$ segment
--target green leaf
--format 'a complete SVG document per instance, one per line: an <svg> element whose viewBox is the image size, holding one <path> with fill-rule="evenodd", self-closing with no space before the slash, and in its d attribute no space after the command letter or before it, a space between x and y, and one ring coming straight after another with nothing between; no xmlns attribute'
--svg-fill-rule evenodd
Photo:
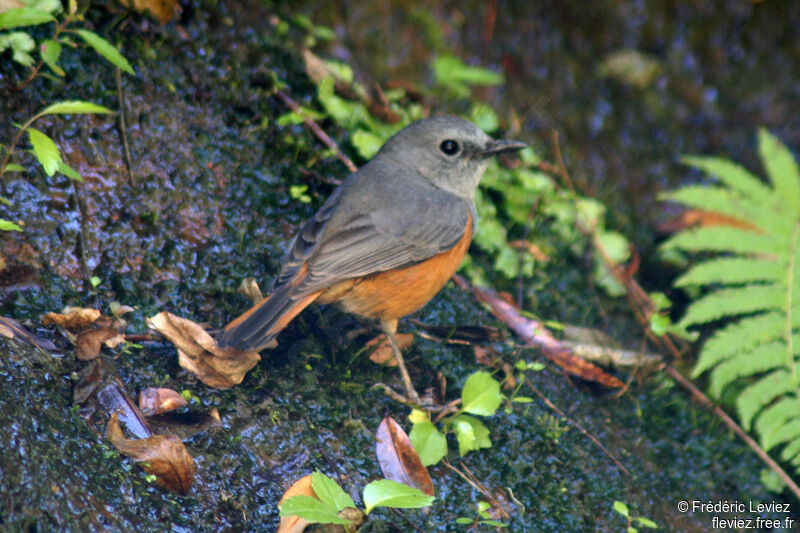
<svg viewBox="0 0 800 533"><path fill-rule="evenodd" d="M84 181L81 175L71 167L67 164L65 162L61 161L56 169L70 179L77 181L82 182Z"/></svg>
<svg viewBox="0 0 800 533"><path fill-rule="evenodd" d="M460 517L456 519L456 523L460 525L470 525L474 523L474 520L471 518L464 517Z"/></svg>
<svg viewBox="0 0 800 533"><path fill-rule="evenodd" d="M0 53L10 47L12 51L12 60L24 66L29 67L33 65L34 61L33 57L28 53L35 49L35 42L26 32L11 32L11 33L0 35Z"/></svg>
<svg viewBox="0 0 800 533"><path fill-rule="evenodd" d="M0 231L19 231L19 232L23 231L21 227L14 223L4 219L0 219Z"/></svg>
<svg viewBox="0 0 800 533"><path fill-rule="evenodd" d="M436 427L431 421L423 421L414 424L411 431L408 436L414 448L417 452L423 465L428 466L438 463L447 453L447 445L446 438Z"/></svg>
<svg viewBox="0 0 800 533"><path fill-rule="evenodd" d="M485 132L492 132L498 129L500 124L498 116L490 106L481 102L473 104L470 110L470 118L472 122Z"/></svg>
<svg viewBox="0 0 800 533"><path fill-rule="evenodd" d="M628 506L624 502L618 501L614 501L613 505L613 509L620 514L626 517L629 517L629 510Z"/></svg>
<svg viewBox="0 0 800 533"><path fill-rule="evenodd" d="M652 520L648 518L642 517L637 517L632 520L640 525L640 526L650 528L658 528L658 525Z"/></svg>
<svg viewBox="0 0 800 533"><path fill-rule="evenodd" d="M48 176L52 176L56 171L60 163L62 163L62 159L58 148L51 138L40 131L29 126L28 131L29 139L32 145L34 154L42 166Z"/></svg>
<svg viewBox="0 0 800 533"><path fill-rule="evenodd" d="M30 8L12 8L0 13L0 30L12 29L17 27L32 26L56 21L50 13L42 10Z"/></svg>
<svg viewBox="0 0 800 533"><path fill-rule="evenodd" d="M326 523L346 525L351 524L351 521L339 517L336 510L317 499L309 496L301 495L289 498L280 505L280 516L298 516L304 519L310 523Z"/></svg>
<svg viewBox="0 0 800 533"><path fill-rule="evenodd" d="M721 257L723 258L709 259L692 267L675 281L674 285L678 287L697 286L716 284L738 284L759 281L780 281L786 270L785 266L776 261L768 261L763 258L733 257Z"/></svg>
<svg viewBox="0 0 800 533"><path fill-rule="evenodd" d="M467 379L462 392L462 411L483 416L492 416L502 402L503 396L500 391L500 384L488 372L480 371L473 374Z"/></svg>
<svg viewBox="0 0 800 533"><path fill-rule="evenodd" d="M66 101L53 104L47 107L38 114L42 115L63 114L104 114L113 113L110 109L90 102L82 101Z"/></svg>
<svg viewBox="0 0 800 533"><path fill-rule="evenodd" d="M476 451L482 448L490 448L492 444L489 436L490 433L487 427L478 419L471 416L462 414L455 417L450 421L459 443L459 452L462 456L471 451Z"/></svg>
<svg viewBox="0 0 800 533"><path fill-rule="evenodd" d="M18 164L14 163L8 163L5 168L5 172L24 172L25 168Z"/></svg>
<svg viewBox="0 0 800 533"><path fill-rule="evenodd" d="M319 499L321 501L330 507L335 509L337 512L349 507L355 507L355 504L349 495L332 479L319 471L315 471L312 475L312 488Z"/></svg>
<svg viewBox="0 0 800 533"><path fill-rule="evenodd" d="M773 201L773 193L763 182L740 165L728 160L714 157L694 156L686 156L681 159L682 163L691 166L716 177L727 186L761 203L769 203Z"/></svg>
<svg viewBox="0 0 800 533"><path fill-rule="evenodd" d="M352 136L352 142L361 156L366 159L372 158L378 151L385 141L375 134L359 128Z"/></svg>
<svg viewBox="0 0 800 533"><path fill-rule="evenodd" d="M409 508L420 508L430 506L434 500L434 496L429 496L418 489L399 483L389 480L384 479L371 482L364 488L363 495L363 500L365 507L365 513L368 514L376 507Z"/></svg>
<svg viewBox="0 0 800 533"><path fill-rule="evenodd" d="M96 52L128 74L135 75L134 71L127 59L120 53L118 49L109 42L93 32L82 29L77 30L77 32L89 46L93 48Z"/></svg>
<svg viewBox="0 0 800 533"><path fill-rule="evenodd" d="M456 82L461 82L472 85L498 85L504 83L505 79L503 75L481 67L468 66L460 59L454 56L446 55L438 57L434 63L434 71L438 82L444 84Z"/></svg>
<svg viewBox="0 0 800 533"><path fill-rule="evenodd" d="M482 520L481 519L480 524L487 525L492 527L501 528L506 528L509 527L505 524L501 522L494 520Z"/></svg>
<svg viewBox="0 0 800 533"><path fill-rule="evenodd" d="M59 76L65 76L65 72L57 63L60 57L62 50L62 45L57 41L51 39L47 39L41 43L40 51L43 62L55 73Z"/></svg>

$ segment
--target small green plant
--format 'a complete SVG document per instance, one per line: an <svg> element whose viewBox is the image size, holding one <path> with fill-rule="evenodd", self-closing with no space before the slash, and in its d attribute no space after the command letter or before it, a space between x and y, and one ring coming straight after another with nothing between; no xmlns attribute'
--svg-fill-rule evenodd
<svg viewBox="0 0 800 533"><path fill-rule="evenodd" d="M111 63L129 74L134 74L133 68L113 45L95 33L75 25L83 21L83 16L75 0L68 1L68 10L65 14L60 0L28 0L25 7L12 8L0 13L0 55L9 48L12 61L30 70L27 77L16 88L21 89L38 76L50 77L54 76L63 77L67 75L58 63L64 47L78 48L74 35ZM50 105L19 126L12 141L7 145L0 143L0 180L8 172L24 172L24 167L12 159L23 136L27 132L33 155L49 177L58 172L73 180L82 181L81 175L64 162L56 144L48 135L31 126L36 120L48 115L62 115L112 113L108 108L83 101L67 101ZM38 46L40 58L38 63L31 54L38 45L29 32L22 28L52 24L53 31L50 37L41 41ZM0 231L22 231L20 224L0 218ZM52 74L45 74L41 70L46 64ZM12 205L8 199L0 197L0 203Z"/></svg>
<svg viewBox="0 0 800 533"><path fill-rule="evenodd" d="M456 437L461 455L484 448L490 448L492 444L489 430L481 420L471 415L484 416L493 416L505 397L500 390L500 384L488 372L480 371L471 375L467 380L462 391L460 408L454 413L444 418L441 422L442 432L431 420L426 412L414 410L410 416L413 426L409 438L424 465L428 466L438 463L447 453L447 445L446 434L452 432Z"/></svg>
<svg viewBox="0 0 800 533"><path fill-rule="evenodd" d="M675 285L702 294L693 300L677 326L683 329L705 324L713 332L703 346L692 375L696 377L708 372L708 387L712 395L720 397L724 390L734 402L743 426L756 431L766 451L782 445L781 457L800 471L800 312L800 170L790 151L766 130L758 133L758 150L770 183L765 182L731 161L709 157L686 157L683 162L718 178L718 186L688 186L665 194L663 198L695 208L720 214L729 223L681 231L662 246L667 251L679 250L702 254L702 260L675 281Z"/></svg>
<svg viewBox="0 0 800 533"><path fill-rule="evenodd" d="M421 508L430 506L435 498L415 488L386 479L377 480L369 483L363 490L362 496L365 507L363 514L358 510L352 499L334 480L316 470L311 476L311 486L316 497L301 495L290 497L280 505L280 513L282 517L297 516L311 523L338 524L345 526L349 532L354 525L360 526L364 519L364 515L369 515L371 511L378 507L401 508Z"/></svg>
<svg viewBox="0 0 800 533"><path fill-rule="evenodd" d="M493 519L490 511L491 506L488 502L481 501L476 504L476 517L460 517L456 519L456 524L469 526L474 529L481 525L498 528L504 528L509 527L504 523Z"/></svg>
<svg viewBox="0 0 800 533"><path fill-rule="evenodd" d="M638 533L639 530L634 525L641 527L657 529L659 527L655 522L648 518L639 516L635 517L631 515L628 505L620 501L615 501L613 504L613 509L618 513L625 517L627 521L627 526L626 533Z"/></svg>

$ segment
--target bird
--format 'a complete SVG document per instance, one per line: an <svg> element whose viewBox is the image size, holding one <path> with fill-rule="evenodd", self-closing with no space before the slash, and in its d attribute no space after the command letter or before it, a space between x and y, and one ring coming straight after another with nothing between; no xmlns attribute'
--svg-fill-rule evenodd
<svg viewBox="0 0 800 533"><path fill-rule="evenodd" d="M441 115L422 119L408 125L390 137L369 162L343 180L319 209L299 230L266 297L224 327L216 338L219 345L258 351L275 344L274 340L296 315L313 302L325 304L335 303L348 312L366 319L377 319L388 339L406 389L407 404L422 405L410 377L395 337L399 319L419 310L442 288L459 267L466 254L476 229L477 216L474 198L480 180L494 155L523 149L526 143L510 140L495 140L471 122L454 116Z"/></svg>

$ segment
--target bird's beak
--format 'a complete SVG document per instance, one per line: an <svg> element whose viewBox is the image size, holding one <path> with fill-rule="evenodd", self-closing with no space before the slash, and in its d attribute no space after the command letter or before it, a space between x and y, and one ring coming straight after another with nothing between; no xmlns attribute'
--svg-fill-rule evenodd
<svg viewBox="0 0 800 533"><path fill-rule="evenodd" d="M492 140L487 144L482 153L483 157L490 157L502 153L521 150L527 146L525 143L517 141L499 139L501 140Z"/></svg>

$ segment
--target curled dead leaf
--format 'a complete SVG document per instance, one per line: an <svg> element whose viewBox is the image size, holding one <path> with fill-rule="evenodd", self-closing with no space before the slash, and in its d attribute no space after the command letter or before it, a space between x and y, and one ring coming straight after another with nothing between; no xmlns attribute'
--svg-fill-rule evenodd
<svg viewBox="0 0 800 533"><path fill-rule="evenodd" d="M220 347L215 340L196 323L190 320L181 318L164 311L148 319L148 325L159 332L172 342L178 350L180 366L196 375L206 385L217 388L229 388L241 382L247 372L261 359L257 352L241 350L233 347Z"/></svg>
<svg viewBox="0 0 800 533"><path fill-rule="evenodd" d="M63 313L48 312L42 319L42 324L47 325L54 324L71 331L79 331L88 327L95 323L102 315L99 310L88 308L66 308Z"/></svg>
<svg viewBox="0 0 800 533"><path fill-rule="evenodd" d="M168 412L187 405L187 401L178 393L172 389L164 388L151 388L141 390L139 396L139 409L147 416Z"/></svg>
<svg viewBox="0 0 800 533"><path fill-rule="evenodd" d="M397 363L392 352L391 344L385 334L381 334L366 342L365 347L369 348L374 346L378 346L370 353L369 357L374 363L392 367L397 366ZM409 333L394 334L398 347L401 351L409 347L413 343L414 335Z"/></svg>
<svg viewBox="0 0 800 533"><path fill-rule="evenodd" d="M193 481L195 470L194 461L179 438L173 435L158 435L142 439L127 439L123 434L116 413L113 413L107 425L106 436L118 451L124 455L138 462L143 463L142 467L148 473L156 476L156 485L176 493L184 495L188 494Z"/></svg>
<svg viewBox="0 0 800 533"><path fill-rule="evenodd" d="M117 330L109 327L101 327L80 332L75 340L77 358L84 361L88 361L97 358L99 355L103 344L111 348L115 347L124 341L124 336L120 334Z"/></svg>
<svg viewBox="0 0 800 533"><path fill-rule="evenodd" d="M428 471L422 463L417 452L413 447L406 433L399 424L390 417L386 417L380 424L376 434L377 443L376 450L382 472L385 478L416 488L431 496L434 496L434 487Z"/></svg>

